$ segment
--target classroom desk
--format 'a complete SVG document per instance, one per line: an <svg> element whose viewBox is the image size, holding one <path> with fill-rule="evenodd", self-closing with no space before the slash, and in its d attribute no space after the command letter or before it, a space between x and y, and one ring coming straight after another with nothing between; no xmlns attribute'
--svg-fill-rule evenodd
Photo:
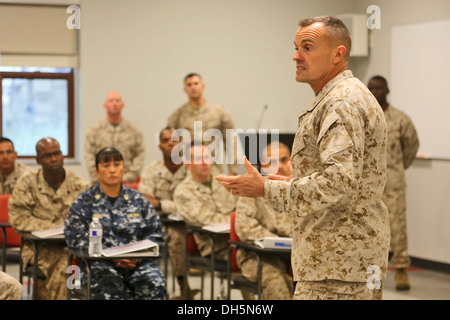
<svg viewBox="0 0 450 320"><path fill-rule="evenodd" d="M180 226L184 227L186 224L184 220L176 219L172 219L171 215L163 214L160 213L160 219L164 229L165 235L167 235L167 231L170 226ZM164 274L166 278L167 280L168 278L168 268L169 258L168 245L167 241L166 241L162 254L163 261L164 267Z"/></svg>
<svg viewBox="0 0 450 320"><path fill-rule="evenodd" d="M205 228L190 226L186 225L186 249L187 246L189 234L196 233L205 235L209 237L211 244L211 254L207 257L193 257L197 263L190 262L189 252L186 253L186 274L185 281L187 281L190 267L196 268L209 271L211 275L211 300L214 300L214 272L217 271L226 273L226 263L217 263L214 253L215 251L215 243L217 239L221 239L225 238L229 239L230 235L230 232L216 232L204 229ZM187 300L187 286L185 286L185 291L183 294ZM202 293L201 299L203 299L203 274L202 277ZM224 260L219 262L225 262Z"/></svg>
<svg viewBox="0 0 450 320"><path fill-rule="evenodd" d="M231 256L233 248L246 250L248 251L255 252L258 264L257 275L257 294L259 299L262 299L262 285L261 281L262 273L262 257L266 255L279 255L290 258L291 254L291 248L262 248L256 245L252 242L229 241L230 245L229 251L228 264L227 274L228 282L228 300L230 299L231 293Z"/></svg>
<svg viewBox="0 0 450 320"><path fill-rule="evenodd" d="M17 235L21 236L20 252L19 279L21 284L23 284L24 268L22 258L22 253L23 247L25 242L29 242L32 246L34 251L34 260L32 268L33 289L32 296L33 300L37 299L37 291L38 269L38 255L39 253L38 248L38 244L43 243L49 243L47 242L66 244L65 240L63 235L45 238L41 238L34 235L30 232L25 232L17 231Z"/></svg>
<svg viewBox="0 0 450 320"><path fill-rule="evenodd" d="M89 300L91 299L91 277L90 262L95 261L104 260L108 260L124 258L131 259L137 258L142 259L160 259L161 257L160 255L154 256L156 255L148 254L146 255L141 252L137 252L135 253L131 252L126 254L126 256L121 255L117 256L108 256L110 257L102 256L91 256L88 254L88 250L75 250L67 248L68 256L68 266L72 265L72 259L76 259L80 260L85 264L87 277L86 299ZM76 289L68 289L68 299L71 300L72 298L72 290L78 290Z"/></svg>
<svg viewBox="0 0 450 320"><path fill-rule="evenodd" d="M0 227L2 230L3 237L2 248L2 268L3 272L6 272L6 268L7 252L7 238L6 228L11 227L11 225L9 222L9 221L0 220Z"/></svg>

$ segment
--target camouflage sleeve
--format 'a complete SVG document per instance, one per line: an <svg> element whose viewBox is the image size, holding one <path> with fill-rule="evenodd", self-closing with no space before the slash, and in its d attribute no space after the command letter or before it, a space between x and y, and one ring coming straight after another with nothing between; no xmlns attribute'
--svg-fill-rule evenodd
<svg viewBox="0 0 450 320"><path fill-rule="evenodd" d="M138 186L138 190L144 194L153 197L155 197L155 184L152 178L154 173L153 166L149 165L144 170L141 176L141 178Z"/></svg>
<svg viewBox="0 0 450 320"><path fill-rule="evenodd" d="M15 187L8 203L10 223L14 229L21 231L29 232L47 229L54 227L54 223L52 221L38 218L33 215L33 211L36 204L35 200L36 196L31 180L36 176L32 174L31 175L27 175L20 178Z"/></svg>
<svg viewBox="0 0 450 320"><path fill-rule="evenodd" d="M277 235L271 232L260 224L257 218L258 214L256 204L256 199L250 198L239 198L236 208L236 215L235 226L236 232L239 237L241 241L253 241L259 238L266 237L276 237Z"/></svg>
<svg viewBox="0 0 450 320"><path fill-rule="evenodd" d="M145 198L144 203L143 210L145 214L145 220L147 221L146 228L144 232L143 239L148 239L155 242L159 244L160 248L160 252L163 252L164 247L165 243L164 237L164 233L162 229L162 224L160 219L158 215L155 210L154 206L149 203Z"/></svg>
<svg viewBox="0 0 450 320"><path fill-rule="evenodd" d="M133 151L134 154L131 158L131 164L127 167L127 171L124 175L124 181L131 182L135 181L140 175L142 170L145 157L145 148L144 144L143 135L140 131L136 130L135 135L135 141Z"/></svg>
<svg viewBox="0 0 450 320"><path fill-rule="evenodd" d="M363 119L357 110L344 101L337 101L334 106L322 119L318 139L318 151L323 170L304 177L295 177L288 182L271 180L266 180L264 186L265 198L278 212L289 212L301 217L325 211L330 208L347 204L352 200L358 189L358 183L357 178L362 176L365 136L360 134L363 130ZM296 148L304 148L295 145L294 140L293 153L293 161L295 161ZM297 143L304 144L303 140Z"/></svg>
<svg viewBox="0 0 450 320"><path fill-rule="evenodd" d="M88 204L92 202L89 198L89 195L86 193L81 193L78 197L73 203L70 209L66 220L64 226L64 234L65 238L68 248L73 249L83 249L87 250L89 245L89 225L92 217L91 208Z"/></svg>
<svg viewBox="0 0 450 320"><path fill-rule="evenodd" d="M419 141L418 137L417 132L412 121L409 117L406 117L401 129L401 144L403 152L403 160L404 168L407 169L411 165L415 158L419 147Z"/></svg>
<svg viewBox="0 0 450 320"><path fill-rule="evenodd" d="M96 133L92 130L90 130L87 134L85 139L84 148L84 158L86 167L88 171L89 176L92 182L97 181L98 179L95 168L95 162L96 148L97 148L95 140Z"/></svg>

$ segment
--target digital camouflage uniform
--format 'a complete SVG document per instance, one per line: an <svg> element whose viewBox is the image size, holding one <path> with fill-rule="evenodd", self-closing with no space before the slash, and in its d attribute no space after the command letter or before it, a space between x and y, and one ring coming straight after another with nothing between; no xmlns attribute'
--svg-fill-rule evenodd
<svg viewBox="0 0 450 320"><path fill-rule="evenodd" d="M201 121L202 125L202 141L203 139L203 134L209 129L218 129L221 133L223 138L224 148L226 147L226 129L234 129L234 124L230 112L220 105L207 101L199 108L193 108L188 102L173 112L169 117L167 122L167 126L177 129L181 128L188 130L191 136L191 141L195 140L194 131L194 121ZM234 160L235 163L227 165L229 173L238 174L238 166ZM222 164L217 165L214 162L213 167L218 172L224 172ZM235 147L234 154L234 159L236 158L236 153L237 149ZM205 139L207 144L209 144L209 139Z"/></svg>
<svg viewBox="0 0 450 320"><path fill-rule="evenodd" d="M14 169L6 179L0 174L0 194L12 194L14 187L21 176L33 170L30 169L30 168L16 161Z"/></svg>
<svg viewBox="0 0 450 320"><path fill-rule="evenodd" d="M95 157L98 151L104 147L114 147L120 151L124 159L124 182L130 183L135 182L140 175L143 165L145 157L145 149L142 132L135 126L128 121L123 119L121 123L117 125L112 125L105 119L100 121L92 127L86 136L84 147L84 156L87 168L92 182L98 182L95 166Z"/></svg>
<svg viewBox="0 0 450 320"><path fill-rule="evenodd" d="M173 199L173 195L175 188L186 176L188 172L187 168L183 165L176 170L173 174L164 164L164 160L160 159L152 162L143 171L139 185L138 190L159 200L161 204L161 210L163 214L177 213L177 209ZM185 276L185 258L186 239L184 230L184 226L174 225L169 225L166 230L166 242L172 267L172 271L175 276Z"/></svg>
<svg viewBox="0 0 450 320"><path fill-rule="evenodd" d="M23 286L13 277L4 272L0 271L0 300L22 300L23 292Z"/></svg>
<svg viewBox="0 0 450 320"><path fill-rule="evenodd" d="M341 285L329 287L333 294L345 293L352 295L348 291L349 283L355 282L354 293L356 298L381 298L382 290L370 290L368 280L382 280L386 277L389 245L389 219L387 209L382 199L386 178L386 122L381 108L366 86L353 76L350 70L346 70L327 83L317 95L311 105L300 115L298 127L293 144L292 155L293 178L288 182L267 179L264 186L265 199L280 212L287 212L293 215L293 236L292 265L294 281L298 281L294 298L299 299L307 298L308 292L304 293L304 288L322 284L320 281L336 281ZM368 271L371 265L375 266L377 274L372 278Z"/></svg>
<svg viewBox="0 0 450 320"><path fill-rule="evenodd" d="M208 225L230 222L230 213L235 210L236 198L224 189L212 176L211 188L193 179L191 174L188 174L185 180L179 184L175 190L174 199L179 212L184 219L187 225L201 227ZM215 244L215 256L219 259L228 260L228 242L229 238L218 238ZM209 239L206 235L193 234L201 255L204 256L211 254L211 247Z"/></svg>
<svg viewBox="0 0 450 320"><path fill-rule="evenodd" d="M21 177L17 183L8 204L10 220L12 227L17 230L22 231L29 232L48 229L63 226L70 207L72 203L80 193L89 187L89 182L83 178L65 169L66 176L64 181L60 187L55 191L47 182L44 178L42 168L35 172L31 172ZM62 300L67 298L67 289L66 282L67 280L68 254L64 251L65 243L51 243L45 242L38 245L38 266L46 277L45 289L38 290L38 299ZM34 253L30 244L25 244L22 254L24 266L28 264L32 264L34 257ZM39 293L49 291L43 296Z"/></svg>
<svg viewBox="0 0 450 320"><path fill-rule="evenodd" d="M292 218L290 215L276 212L263 198L239 198L237 202L235 224L236 233L241 241L254 241L260 238L267 237L292 237ZM293 298L293 281L290 272L290 259L284 259L277 255L269 255L261 257L263 261L262 274L262 291L264 300L289 300ZM255 254L247 251L238 250L237 255L237 262L242 274L251 281L256 282L258 264Z"/></svg>
<svg viewBox="0 0 450 320"><path fill-rule="evenodd" d="M112 205L98 183L80 194L71 207L65 225L64 233L69 249L75 249L88 250L89 242L89 226L94 216L98 217L103 229L102 245L103 249L119 246L146 239L159 243L161 253L164 247L164 234L162 230L160 219L153 207L142 193L123 185L119 196ZM154 300L166 299L166 284L165 279L156 261L142 259L134 269L119 268L110 260L91 261L91 293L93 299L104 300L134 299L139 300L149 299ZM83 271L82 283L85 283L85 276Z"/></svg>
<svg viewBox="0 0 450 320"><path fill-rule="evenodd" d="M391 240L390 244L393 254L391 261L394 268L407 268L410 264L410 258L408 254L407 243L406 194L406 183L405 170L411 165L415 158L419 147L419 141L416 130L410 117L403 112L390 105L384 112L386 120L388 136L387 153L387 176L386 185L383 196L383 200L388 208L390 221L390 226Z"/></svg>

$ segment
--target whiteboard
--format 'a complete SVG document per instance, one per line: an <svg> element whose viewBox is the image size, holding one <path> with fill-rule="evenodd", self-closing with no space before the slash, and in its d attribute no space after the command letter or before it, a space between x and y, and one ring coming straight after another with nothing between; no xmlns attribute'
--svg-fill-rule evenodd
<svg viewBox="0 0 450 320"><path fill-rule="evenodd" d="M418 132L420 143L418 154L426 158L450 160L450 19L416 24L396 26L392 28L390 101L393 106L405 112L411 117Z"/></svg>

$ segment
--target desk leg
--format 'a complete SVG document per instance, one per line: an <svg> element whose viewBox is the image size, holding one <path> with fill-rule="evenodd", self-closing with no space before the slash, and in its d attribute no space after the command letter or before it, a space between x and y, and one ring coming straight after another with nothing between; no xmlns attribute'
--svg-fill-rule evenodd
<svg viewBox="0 0 450 320"><path fill-rule="evenodd" d="M257 263L258 267L257 274L257 283L258 299L261 300L262 300L262 263L261 258L258 253L257 256Z"/></svg>
<svg viewBox="0 0 450 320"><path fill-rule="evenodd" d="M3 240L2 247L2 268L3 272L6 272L6 264L7 256L6 258L7 253L6 246L6 228L4 227L2 227Z"/></svg>
<svg viewBox="0 0 450 320"><path fill-rule="evenodd" d="M37 300L37 295L38 281L37 277L38 269L38 247L34 241L31 241L32 244L34 249L34 254L33 273L33 292L32 294L33 300Z"/></svg>

